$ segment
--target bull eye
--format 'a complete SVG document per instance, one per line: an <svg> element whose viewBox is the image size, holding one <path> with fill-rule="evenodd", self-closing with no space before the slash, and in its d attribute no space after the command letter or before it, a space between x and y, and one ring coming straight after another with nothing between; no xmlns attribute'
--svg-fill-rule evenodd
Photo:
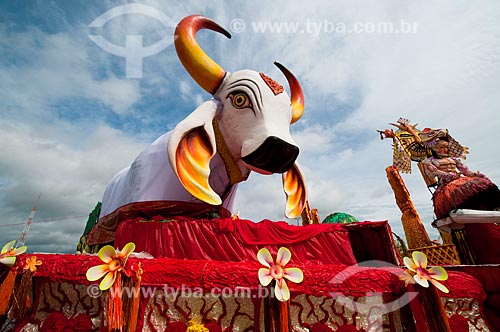
<svg viewBox="0 0 500 332"><path fill-rule="evenodd" d="M228 97L230 98L231 102L234 107L239 109L246 108L252 108L252 106L251 102L249 98L246 93L241 92L237 92L239 93L230 93Z"/></svg>

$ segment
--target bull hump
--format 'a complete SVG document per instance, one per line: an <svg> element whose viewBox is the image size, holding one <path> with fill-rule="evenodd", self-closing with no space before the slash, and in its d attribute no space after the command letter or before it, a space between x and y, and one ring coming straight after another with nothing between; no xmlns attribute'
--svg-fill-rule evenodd
<svg viewBox="0 0 500 332"><path fill-rule="evenodd" d="M284 90L283 86L278 83L263 73L259 73L262 78L274 94L275 95L277 95L283 92Z"/></svg>

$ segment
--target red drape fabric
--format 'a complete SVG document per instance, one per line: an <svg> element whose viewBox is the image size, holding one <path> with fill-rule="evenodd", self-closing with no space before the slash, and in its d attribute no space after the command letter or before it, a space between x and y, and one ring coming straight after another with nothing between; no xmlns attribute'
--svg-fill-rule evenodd
<svg viewBox="0 0 500 332"><path fill-rule="evenodd" d="M472 276L479 281L487 294L484 306L484 313L488 320L488 322L494 331L500 331L500 284L498 281L498 277L500 274L500 265L492 265L475 265L446 267L447 271L453 270L463 272ZM468 287L467 284L463 287Z"/></svg>
<svg viewBox="0 0 500 332"><path fill-rule="evenodd" d="M452 332L468 332L469 330L468 320L465 318L457 314L453 314L449 319L450 327Z"/></svg>
<svg viewBox="0 0 500 332"><path fill-rule="evenodd" d="M163 258L145 259L129 257L125 270L134 270L141 263L143 271L141 287L169 292L181 292L177 295L189 296L196 292L223 292L218 294L237 294L243 289L249 289L255 296L262 295L258 279L258 270L263 266L255 260L251 262L228 262L201 260L180 260ZM407 291L398 276L404 269L390 267L380 268L369 268L357 266L302 264L291 261L286 267L298 267L304 272L304 281L298 284L287 282L292 295L305 294L317 296L336 296L336 294L358 297L381 292L385 302L396 301ZM35 254L42 262L35 274L34 282L50 280L56 283L91 284L84 275L89 268L104 263L95 255ZM475 298L482 309L486 295L479 281L466 273L449 271L449 279L443 283L450 289L450 293L440 295L452 298ZM58 316L43 324L50 330L59 330L64 326L76 331L81 327L88 325L88 319L83 316L78 320L66 320ZM18 261L25 261L30 255L21 255ZM455 322L461 328L463 321ZM79 296L88 297L85 292ZM40 303L37 298L34 303ZM425 319L424 316L416 319Z"/></svg>
<svg viewBox="0 0 500 332"><path fill-rule="evenodd" d="M375 222L368 221L349 224L344 226L349 232L351 245L355 256L358 262L363 262L372 260L376 260L388 262L392 264L399 265L401 261L399 254L395 249L396 248L392 236L392 232L390 227L388 221L381 221Z"/></svg>
<svg viewBox="0 0 500 332"><path fill-rule="evenodd" d="M155 286L169 290L178 289L193 290L201 288L206 291L225 288L235 290L241 287L246 287L253 290L259 290L258 271L263 266L255 260L251 262L227 262L200 260L182 260L162 258L150 259L143 259L130 257L127 262L126 270L133 269L141 262L143 271L142 282L142 287ZM387 267L377 268L370 268L354 266L304 264L295 262L291 260L286 267L298 267L304 272L304 281L299 284L287 282L291 292L310 294L319 296L339 292L347 296L364 296L368 293L384 293L393 299L398 297L405 292L404 282L400 280L398 276L404 269ZM75 284L93 284L86 279L85 273L89 268L104 263L95 255L35 254L42 262L35 274L35 278L48 278L54 282L65 282ZM445 297L458 298L473 298L478 300L481 305L485 301L486 295L479 281L470 275L462 272L448 271L449 279L442 283L451 291ZM24 261L29 255L23 255L18 258Z"/></svg>
<svg viewBox="0 0 500 332"><path fill-rule="evenodd" d="M175 219L179 216L184 216L178 219L202 219L213 218L212 214L217 213L220 218L230 217L231 213L221 206L215 206L205 203L182 202L176 201L148 201L144 202L138 202L130 203L119 208L112 213L101 218L88 235L88 244L92 245L112 242L115 238L115 233L120 223L126 220L137 218L148 219L159 216L164 219Z"/></svg>
<svg viewBox="0 0 500 332"><path fill-rule="evenodd" d="M500 226L497 224L464 224L466 232L478 262L478 264L500 264L500 246L498 245L500 242Z"/></svg>
<svg viewBox="0 0 500 332"><path fill-rule="evenodd" d="M54 312L49 315L40 326L39 332L64 332L68 331L77 332L87 332L93 330L91 319L87 315L81 314L77 316L72 318L68 318L62 313L58 312Z"/></svg>
<svg viewBox="0 0 500 332"><path fill-rule="evenodd" d="M127 242L135 242L137 252L145 251L156 257L164 257L180 259L227 261L255 261L258 250L263 247L267 247L274 256L280 247L285 246L293 252L292 260L298 263L348 265L356 264L356 260L351 247L347 230L341 225L329 224L298 226L289 225L285 222L274 222L267 219L257 223L247 220L226 218L218 220L176 220L167 222L132 220L124 222L118 227L115 242L115 247L122 248Z"/></svg>

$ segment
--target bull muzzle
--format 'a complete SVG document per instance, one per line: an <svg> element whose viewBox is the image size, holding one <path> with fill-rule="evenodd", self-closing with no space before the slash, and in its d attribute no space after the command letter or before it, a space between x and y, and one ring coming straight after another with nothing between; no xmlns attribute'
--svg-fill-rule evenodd
<svg viewBox="0 0 500 332"><path fill-rule="evenodd" d="M270 136L253 152L246 156L242 157L242 160L253 169L271 173L285 173L291 168L299 154L299 148L275 136Z"/></svg>

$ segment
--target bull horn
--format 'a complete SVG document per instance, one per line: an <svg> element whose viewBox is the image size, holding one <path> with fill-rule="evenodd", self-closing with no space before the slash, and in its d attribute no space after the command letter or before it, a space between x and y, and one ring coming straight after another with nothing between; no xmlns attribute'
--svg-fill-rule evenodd
<svg viewBox="0 0 500 332"><path fill-rule="evenodd" d="M231 39L231 35L226 30L213 21L205 17L198 15L192 15L183 19L176 27L174 41L176 50L179 58L184 67L196 82L205 90L213 95L217 90L226 72L216 63L201 49L196 40L196 33L202 29L209 29L220 33Z"/></svg>
<svg viewBox="0 0 500 332"><path fill-rule="evenodd" d="M290 86L291 96L292 115L291 122L292 124L300 119L304 112L304 97L302 89L300 84L296 77L285 67L281 64L275 61L274 63L286 77L289 85Z"/></svg>

